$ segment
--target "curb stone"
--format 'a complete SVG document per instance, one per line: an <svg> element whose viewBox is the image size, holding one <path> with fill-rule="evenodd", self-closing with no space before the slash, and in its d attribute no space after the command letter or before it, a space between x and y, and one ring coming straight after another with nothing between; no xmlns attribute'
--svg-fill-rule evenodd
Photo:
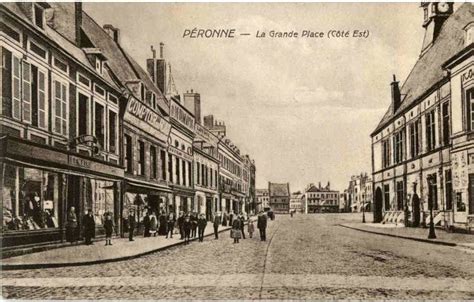
<svg viewBox="0 0 474 302"><path fill-rule="evenodd" d="M165 250L169 248L174 247L180 245L184 245L184 240L179 242L173 243L166 246L161 247L151 250L132 255L119 257L115 258L94 260L88 261L75 262L63 263L45 263L23 264L1 264L1 270L20 270L29 269L50 268L80 266L99 264L105 263L122 261L137 258L154 253ZM218 231L218 233L229 231L232 227L226 227ZM205 237L214 236L213 232L203 236ZM190 239L190 241L198 240L198 237Z"/></svg>
<svg viewBox="0 0 474 302"><path fill-rule="evenodd" d="M406 236L393 234L386 233L369 230L364 229L346 225L342 224L338 224L339 226L350 229L368 233L386 236L398 238L411 240L416 241L433 244L448 246L461 246L466 247L463 245L461 245L451 242L437 240L433 240L420 238Z"/></svg>

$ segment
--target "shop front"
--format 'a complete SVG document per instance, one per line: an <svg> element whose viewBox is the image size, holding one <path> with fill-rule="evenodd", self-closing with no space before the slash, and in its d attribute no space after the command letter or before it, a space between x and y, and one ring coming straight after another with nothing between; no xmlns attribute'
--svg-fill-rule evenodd
<svg viewBox="0 0 474 302"><path fill-rule="evenodd" d="M86 210L92 210L96 222L97 234L101 235L104 214L108 212L112 214L117 223L119 219L120 193L123 174L122 168L108 163L20 139L7 136L1 139L0 159L2 198L2 246L7 249L56 242L64 242L65 236L66 214L72 207L77 217L78 227L75 234L77 239L82 239L82 218Z"/></svg>
<svg viewBox="0 0 474 302"><path fill-rule="evenodd" d="M195 193L194 189L190 189L182 186L173 185L172 187L174 199L174 205L173 205L176 215L179 215L180 212L187 213L191 213L195 212L196 214L199 210L198 207L198 203L195 199Z"/></svg>

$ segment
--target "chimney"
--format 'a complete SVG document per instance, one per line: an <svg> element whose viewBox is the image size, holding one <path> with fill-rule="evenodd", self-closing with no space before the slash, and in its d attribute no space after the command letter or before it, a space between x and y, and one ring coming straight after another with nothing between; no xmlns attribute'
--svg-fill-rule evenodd
<svg viewBox="0 0 474 302"><path fill-rule="evenodd" d="M318 183L318 188L321 189L321 182Z"/></svg>
<svg viewBox="0 0 474 302"><path fill-rule="evenodd" d="M204 119L204 126L208 129L212 129L214 125L214 119L213 115L206 115L208 116L204 116L203 121Z"/></svg>
<svg viewBox="0 0 474 302"><path fill-rule="evenodd" d="M81 47L81 38L82 16L82 2L52 2L44 3L36 2L36 4L41 6L48 10L46 16L47 20L46 21L48 25L76 46ZM25 7L32 7L32 3L27 3L22 5ZM26 12L27 16L28 12Z"/></svg>
<svg viewBox="0 0 474 302"><path fill-rule="evenodd" d="M200 94L198 93L194 93L192 88L191 92L187 92L183 94L184 100L184 105L186 109L187 109L194 115L196 123L201 124L201 107Z"/></svg>
<svg viewBox="0 0 474 302"><path fill-rule="evenodd" d="M158 60L156 57L156 51L153 46L151 46L152 54L152 58L147 59L146 63L148 72L155 84L160 90L164 94L166 93L167 73L166 62L163 57L163 53L164 43L160 42L160 57Z"/></svg>
<svg viewBox="0 0 474 302"><path fill-rule="evenodd" d="M393 109L393 113L395 113L397 111L401 104L401 96L399 87L399 83L400 82L396 81L396 77L397 76L393 75L393 80L391 84L392 105Z"/></svg>
<svg viewBox="0 0 474 302"><path fill-rule="evenodd" d="M118 44L120 44L120 31L119 29L114 27L113 25L109 24L105 24L103 27L103 28L112 39Z"/></svg>

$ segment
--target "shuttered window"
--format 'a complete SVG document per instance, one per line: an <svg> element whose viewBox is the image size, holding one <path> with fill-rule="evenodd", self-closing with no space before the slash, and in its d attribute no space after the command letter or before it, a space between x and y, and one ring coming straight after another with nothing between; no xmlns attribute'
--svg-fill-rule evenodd
<svg viewBox="0 0 474 302"><path fill-rule="evenodd" d="M46 88L46 75L42 71L38 70L38 127L40 128L47 129L47 119Z"/></svg>
<svg viewBox="0 0 474 302"><path fill-rule="evenodd" d="M23 121L27 123L31 123L32 115L31 109L32 105L31 98L31 66L29 63L23 62L22 65L22 99L23 103L22 105L23 117Z"/></svg>
<svg viewBox="0 0 474 302"><path fill-rule="evenodd" d="M20 71L21 67L20 63L20 59L14 56L13 57L13 62L12 85L12 117L19 120L21 119L21 101L20 90L21 92L20 85Z"/></svg>
<svg viewBox="0 0 474 302"><path fill-rule="evenodd" d="M63 83L56 80L54 82L54 124L53 131L58 134L67 135L67 124L68 120L67 111L67 103L68 105L67 96L67 86Z"/></svg>

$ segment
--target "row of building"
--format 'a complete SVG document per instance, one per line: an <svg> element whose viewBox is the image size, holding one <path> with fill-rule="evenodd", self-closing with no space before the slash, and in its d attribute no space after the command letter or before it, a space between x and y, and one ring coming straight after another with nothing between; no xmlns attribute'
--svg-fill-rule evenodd
<svg viewBox="0 0 474 302"><path fill-rule="evenodd" d="M0 179L2 191L2 243L4 248L32 245L63 240L67 214L74 206L81 231L81 218L86 210L92 210L99 231L105 213L113 213L117 234L123 234L123 222L131 210L138 211L138 216L143 216L145 212L191 212L204 213L209 220L215 212L255 212L255 162L247 155L241 154L239 148L227 137L225 124L210 115L201 117L201 96L192 90L181 95L177 93L169 63L163 58L164 45L160 43L159 56L154 48L144 70L125 50L120 40L120 30L111 25L100 26L82 9L82 3L65 3L23 2L0 4L1 23L0 42L2 69L0 119Z"/></svg>
<svg viewBox="0 0 474 302"><path fill-rule="evenodd" d="M465 225L474 222L474 18L474 7L472 3L459 4L456 10L453 3L439 2L422 2L421 6L424 15L423 22L425 33L421 52L417 61L401 87L394 76L391 85L392 100L389 108L371 135L372 145L373 210L375 222L392 221L401 221L413 226L428 223L429 211L434 211L434 223L449 226L456 224Z"/></svg>

